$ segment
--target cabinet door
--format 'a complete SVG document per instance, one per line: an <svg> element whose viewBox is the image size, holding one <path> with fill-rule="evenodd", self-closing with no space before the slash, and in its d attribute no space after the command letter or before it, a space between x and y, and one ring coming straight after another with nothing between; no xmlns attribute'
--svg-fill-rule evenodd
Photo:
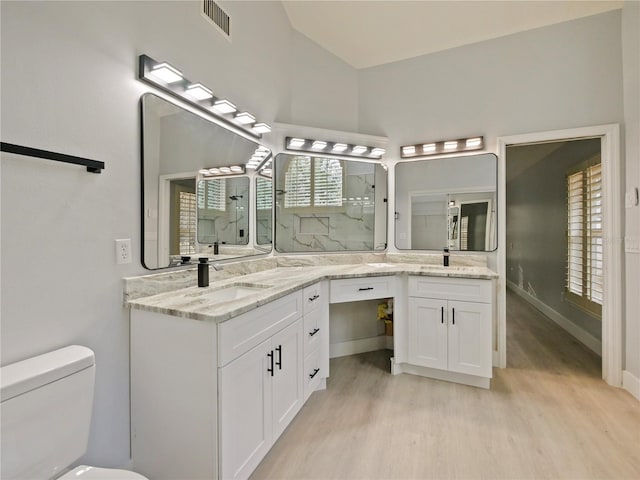
<svg viewBox="0 0 640 480"><path fill-rule="evenodd" d="M301 318L291 325L272 337L271 347L274 353L274 376L272 380L273 415L273 442L277 439L300 409L304 401L303 396L303 378L302 374L303 364L303 324Z"/></svg>
<svg viewBox="0 0 640 480"><path fill-rule="evenodd" d="M272 364L269 354L272 352L271 341L267 340L219 370L220 434L220 474L223 479L233 479L248 478L271 447L272 443L272 377L269 370Z"/></svg>
<svg viewBox="0 0 640 480"><path fill-rule="evenodd" d="M409 310L408 315L409 363L421 366L440 369L447 369L447 301L424 298L409 297Z"/></svg>
<svg viewBox="0 0 640 480"><path fill-rule="evenodd" d="M491 307L489 304L469 302L449 301L448 360L449 370L461 373L486 377L492 377Z"/></svg>

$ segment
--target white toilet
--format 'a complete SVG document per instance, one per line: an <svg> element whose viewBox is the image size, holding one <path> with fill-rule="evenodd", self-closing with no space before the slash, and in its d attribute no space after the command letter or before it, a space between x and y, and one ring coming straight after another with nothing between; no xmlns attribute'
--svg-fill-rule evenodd
<svg viewBox="0 0 640 480"><path fill-rule="evenodd" d="M147 480L144 476L130 471L80 466L68 471L69 467L85 453L88 441L93 400L95 365L93 350L80 346L71 346L5 366L0 369L1 396L0 441L0 477L4 480L108 480Z"/></svg>

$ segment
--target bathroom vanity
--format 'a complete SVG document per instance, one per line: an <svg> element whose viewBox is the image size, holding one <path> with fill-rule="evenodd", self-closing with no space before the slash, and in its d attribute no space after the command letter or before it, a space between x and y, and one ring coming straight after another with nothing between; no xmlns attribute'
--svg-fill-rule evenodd
<svg viewBox="0 0 640 480"><path fill-rule="evenodd" d="M393 357L390 370L392 374L409 373L488 388L491 376L493 303L495 273L484 267L464 267L386 262L278 267L213 281L208 288L189 287L128 300L131 311L131 383L132 457L135 470L155 479L171 478L188 473L189 478L248 478L313 392L325 388L329 370L329 304L395 298Z"/></svg>

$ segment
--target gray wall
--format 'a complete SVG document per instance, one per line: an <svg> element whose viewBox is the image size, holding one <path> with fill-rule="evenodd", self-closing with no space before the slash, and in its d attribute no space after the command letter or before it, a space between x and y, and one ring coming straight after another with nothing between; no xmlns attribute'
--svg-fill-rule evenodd
<svg viewBox="0 0 640 480"><path fill-rule="evenodd" d="M625 173L627 191L640 187L640 2L634 1L625 1L623 9L622 31L624 68L624 128L626 140L625 147L626 166ZM624 258L626 277L626 368L635 378L638 395L640 395L640 296L638 292L640 285L640 253L627 253ZM636 206L626 210L626 236L640 239L640 207Z"/></svg>
<svg viewBox="0 0 640 480"><path fill-rule="evenodd" d="M122 307L122 277L144 274L140 259L140 146L138 101L141 94L151 89L137 80L137 56L143 53L181 68L189 78L202 82L267 123L293 121L344 128L355 125L355 112L333 111L329 107L315 115L316 105L308 104L308 99L343 90L345 97L356 97L353 84L346 85L344 64L327 56L322 65L329 76L292 88L293 45L297 57L318 56L317 48L296 40L280 2L221 2L233 18L233 42L226 41L200 14L200 1L154 2L1 2L1 135L3 141L101 160L107 165L102 175L89 174L82 168L2 153L1 174L2 239L1 244L2 306L2 365L73 343L86 345L96 352L97 374L89 452L82 461L101 466L125 466L129 459L129 312ZM115 238L132 238L133 262L128 265L115 265Z"/></svg>
<svg viewBox="0 0 640 480"><path fill-rule="evenodd" d="M507 253L507 280L536 298L596 338L601 339L601 321L585 313L564 298L566 271L567 241L567 197L566 174L573 166L592 157L600 152L600 139L593 139L566 143L507 183ZM507 148L507 176L510 168L518 168L518 164L529 157L525 153L537 146L520 146Z"/></svg>

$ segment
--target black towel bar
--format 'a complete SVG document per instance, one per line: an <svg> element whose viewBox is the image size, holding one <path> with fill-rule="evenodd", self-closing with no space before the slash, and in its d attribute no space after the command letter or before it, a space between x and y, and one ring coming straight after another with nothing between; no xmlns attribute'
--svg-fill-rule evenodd
<svg viewBox="0 0 640 480"><path fill-rule="evenodd" d="M105 167L104 162L54 152L38 149L23 146L2 142L0 142L0 150L5 152L51 160L61 162L74 164L84 166L86 166L88 172L99 174Z"/></svg>

